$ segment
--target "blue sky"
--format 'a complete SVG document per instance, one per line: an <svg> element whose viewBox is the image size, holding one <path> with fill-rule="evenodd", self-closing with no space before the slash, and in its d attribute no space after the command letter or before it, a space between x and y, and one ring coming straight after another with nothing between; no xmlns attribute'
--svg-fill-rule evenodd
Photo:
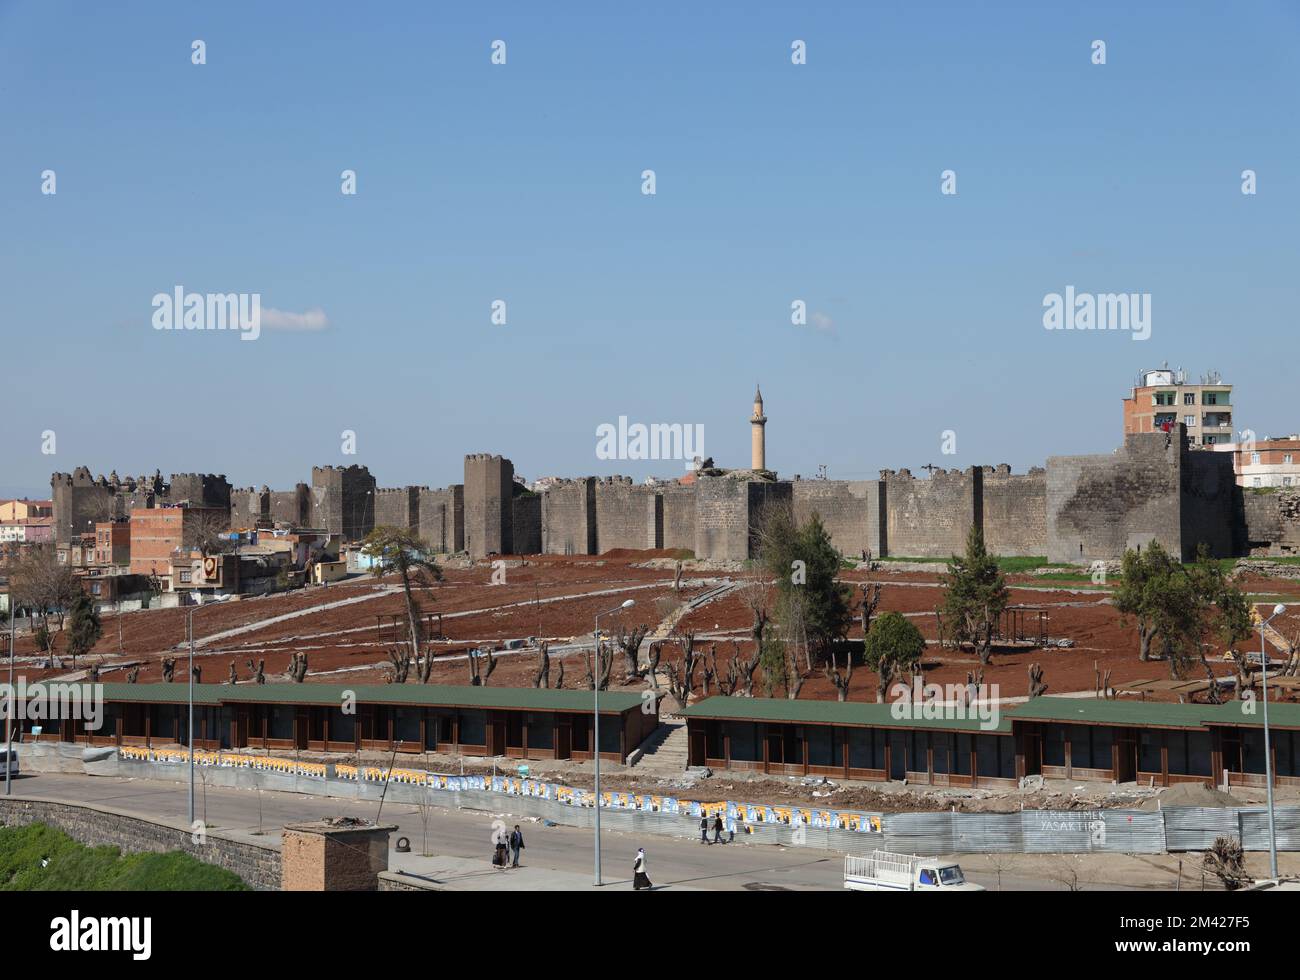
<svg viewBox="0 0 1300 980"><path fill-rule="evenodd" d="M293 485L315 464L364 462L383 485L458 483L465 452L503 452L523 475L678 474L682 464L598 461L595 428L618 420L704 424L706 450L721 465L748 465L748 405L759 380L768 406L768 464L784 475L874 476L880 467L1011 463L1018 472L1054 453L1107 452L1121 440L1121 399L1141 367L1215 368L1236 385L1236 423L1264 435L1300 430L1295 391L1300 195L1300 6L1264 0L1241 4L1060 3L744 4L329 4L0 3L0 328L5 356L0 491L47 489L50 470L225 472L234 484ZM265 309L325 312L324 330L268 330L252 343L226 332L155 332L150 298L179 284L195 292L260 292ZM1150 293L1153 336L1044 331L1042 297L1065 290ZM802 298L817 324L792 326L789 304ZM357 171L358 194L340 194L342 170ZM790 64L792 40L807 41L807 65ZM494 299L508 302L507 325L489 323ZM1242 195L1240 172L1257 171L1258 194ZM342 430L357 432L357 456L341 455ZM944 169L957 172L957 195L939 194ZM507 42L507 64L490 64L492 40ZM945 429L957 432L957 455L939 454ZM44 169L57 172L57 195L40 194ZM190 64L192 40L206 42L207 64ZM640 193L645 168L656 170L657 195ZM57 455L41 455L42 431L56 432ZM1091 64L1092 40L1106 41L1106 65Z"/></svg>

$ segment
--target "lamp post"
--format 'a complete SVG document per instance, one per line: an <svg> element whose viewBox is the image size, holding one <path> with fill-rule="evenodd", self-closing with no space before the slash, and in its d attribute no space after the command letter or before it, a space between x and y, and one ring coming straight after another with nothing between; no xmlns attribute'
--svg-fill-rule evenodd
<svg viewBox="0 0 1300 980"><path fill-rule="evenodd" d="M601 666L599 635L599 620L602 615L609 615L635 606L635 600L627 599L620 606L602 613L597 613L595 617L595 629L593 637L595 649L595 665L593 677L593 746L595 807L594 836L594 882L597 887L602 886L601 873L600 806L600 749L599 726L599 697Z"/></svg>
<svg viewBox="0 0 1300 980"><path fill-rule="evenodd" d="M1263 706L1263 722L1266 774L1266 781L1270 850L1270 861L1271 877L1276 880L1279 876L1274 807L1273 773L1268 715L1267 682L1267 668L1268 658L1265 642L1265 631L1271 621L1286 611L1286 606L1280 603L1274 606L1272 615L1266 620L1262 620L1260 625L1261 643L1261 682Z"/></svg>
<svg viewBox="0 0 1300 980"><path fill-rule="evenodd" d="M187 627L189 662L188 693L188 778L189 782L188 797L189 822L192 828L195 821L195 770L194 747L194 663L195 641L193 627L193 614L197 604L187 607ZM213 602L223 602L229 596L213 597Z"/></svg>
<svg viewBox="0 0 1300 980"><path fill-rule="evenodd" d="M12 736L13 716L17 705L14 684L15 636L15 623L16 611L13 589L10 585L8 609L10 627L9 639L8 703L6 707L5 740L6 745L5 766L5 796L11 795L12 745Z"/></svg>

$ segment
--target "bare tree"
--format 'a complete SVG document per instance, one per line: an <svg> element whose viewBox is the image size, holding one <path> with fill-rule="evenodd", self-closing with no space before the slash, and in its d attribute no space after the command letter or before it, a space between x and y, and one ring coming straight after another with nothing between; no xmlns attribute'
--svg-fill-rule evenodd
<svg viewBox="0 0 1300 980"><path fill-rule="evenodd" d="M646 675L649 679L653 689L658 690L658 679L657 675L660 665L662 646L662 642L652 642L648 647Z"/></svg>
<svg viewBox="0 0 1300 980"><path fill-rule="evenodd" d="M251 658L246 663L252 675L252 682L259 685L265 684L265 659L259 659L255 665Z"/></svg>
<svg viewBox="0 0 1300 980"><path fill-rule="evenodd" d="M542 641L538 656L538 669L534 676L533 687L538 688L549 688L550 665L549 648L548 642Z"/></svg>
<svg viewBox="0 0 1300 980"><path fill-rule="evenodd" d="M485 652L476 648L470 650L467 657L469 668L471 686L487 686L487 681L496 668L498 662L493 649L489 648ZM486 670L483 665L484 657L486 661Z"/></svg>
<svg viewBox="0 0 1300 980"><path fill-rule="evenodd" d="M871 620L881 600L882 590L882 584L869 580L860 586L862 597L861 611L859 617L865 638L870 628ZM880 567L879 562L872 562L869 567L871 571L878 571Z"/></svg>
<svg viewBox="0 0 1300 980"><path fill-rule="evenodd" d="M849 687L854 667L851 651L846 650L846 665L845 670L841 672L838 665L835 650L832 646L829 650L830 666L823 665L823 672L836 691L838 701L843 702L848 700Z"/></svg>
<svg viewBox="0 0 1300 980"><path fill-rule="evenodd" d="M294 683L302 683L308 671L308 658L305 652L299 652L295 651L292 655L286 673Z"/></svg>
<svg viewBox="0 0 1300 980"><path fill-rule="evenodd" d="M229 662L228 669L228 678L226 683L233 686L237 684L237 673L235 663L233 660Z"/></svg>
<svg viewBox="0 0 1300 980"><path fill-rule="evenodd" d="M559 690L563 688L564 680L564 663L562 659L559 663L555 689Z"/></svg>
<svg viewBox="0 0 1300 980"><path fill-rule="evenodd" d="M746 659L741 659L738 641L732 640L733 653L731 662L737 674L737 681L732 693L738 689L745 697L753 697L754 678L761 661L761 641L754 644L751 655Z"/></svg>
<svg viewBox="0 0 1300 980"><path fill-rule="evenodd" d="M1043 680L1043 670L1040 664L1036 663L1031 663L1028 668L1029 682L1029 697L1038 697L1044 695L1048 689L1048 685Z"/></svg>
<svg viewBox="0 0 1300 980"><path fill-rule="evenodd" d="M126 676L126 682L129 684L133 684L137 683L140 670L140 666L137 664L127 671Z"/></svg>
<svg viewBox="0 0 1300 980"><path fill-rule="evenodd" d="M595 673L593 674L592 653L584 651L585 672L585 682L589 690L604 690L608 688L613 661L613 649L606 644L597 641Z"/></svg>
<svg viewBox="0 0 1300 980"><path fill-rule="evenodd" d="M624 654L625 662L625 681L630 682L640 678L643 674L639 666L639 651L641 643L649 631L649 626L640 626L632 627L630 631L620 624L616 637L616 642Z"/></svg>
<svg viewBox="0 0 1300 980"><path fill-rule="evenodd" d="M412 661L409 648L388 647L387 653L392 669L387 679L389 683L398 684L406 684Z"/></svg>
<svg viewBox="0 0 1300 980"><path fill-rule="evenodd" d="M164 658L161 662L161 668L164 682L169 683L173 682L176 663L175 658Z"/></svg>
<svg viewBox="0 0 1300 980"><path fill-rule="evenodd" d="M421 684L428 684L430 679L434 662L433 652L426 643L424 650L423 656L417 660L417 675Z"/></svg>

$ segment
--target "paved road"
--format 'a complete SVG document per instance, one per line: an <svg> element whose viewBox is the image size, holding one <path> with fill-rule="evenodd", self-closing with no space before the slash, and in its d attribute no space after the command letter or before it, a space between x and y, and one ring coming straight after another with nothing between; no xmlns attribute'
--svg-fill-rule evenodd
<svg viewBox="0 0 1300 980"><path fill-rule="evenodd" d="M422 858L422 822L417 806L385 803L382 820L399 826L397 835L409 836L414 854L390 854L390 869L430 875L459 888L560 889L592 887L593 840L591 831L519 820L525 836L524 867L495 877L488 864L493 819L514 819L476 811L432 808L428 830L428 850L443 859L440 863ZM659 889L840 890L843 858L829 852L738 843L706 846L697 841L656 836L639 839L630 834L606 831L603 835L603 875L606 886L629 888L631 862L638 846L646 847L652 880ZM377 804L285 793L208 787L198 786L197 814L212 829L240 836L259 833L278 843L279 828L284 824L334 815L376 817ZM141 816L183 820L187 812L187 788L184 783L64 774L31 774L14 782L14 794L97 804ZM1049 879L1002 874L1004 890L1060 889L1062 885ZM974 872L970 878L993 889L995 875Z"/></svg>

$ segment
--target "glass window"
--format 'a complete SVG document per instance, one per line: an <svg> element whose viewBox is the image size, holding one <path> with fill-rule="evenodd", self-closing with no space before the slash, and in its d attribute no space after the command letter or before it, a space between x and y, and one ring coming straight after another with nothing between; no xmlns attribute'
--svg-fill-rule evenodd
<svg viewBox="0 0 1300 980"><path fill-rule="evenodd" d="M394 716L394 738L399 741L418 744L420 739L420 709L410 708L396 708Z"/></svg>
<svg viewBox="0 0 1300 980"><path fill-rule="evenodd" d="M854 768L873 769L884 769L884 753L885 739L882 733L874 729L852 728L849 733L850 766Z"/></svg>
<svg viewBox="0 0 1300 980"><path fill-rule="evenodd" d="M834 731L830 726L815 725L808 728L808 744L809 764L819 766L834 766Z"/></svg>
<svg viewBox="0 0 1300 980"><path fill-rule="evenodd" d="M952 737L950 733L932 733L931 738L932 771L937 774L947 774L949 770L950 752Z"/></svg>
<svg viewBox="0 0 1300 980"><path fill-rule="evenodd" d="M762 744L759 736L757 724L741 722L733 722L728 724L728 730L730 738L730 758L737 761L752 762L762 762Z"/></svg>
<svg viewBox="0 0 1300 980"><path fill-rule="evenodd" d="M294 721L296 714L296 710L293 706L277 705L271 705L267 729L269 738L288 740L294 739Z"/></svg>
<svg viewBox="0 0 1300 980"><path fill-rule="evenodd" d="M553 748L553 732L555 721L553 713L535 713L528 716L527 742L530 748L549 749Z"/></svg>
<svg viewBox="0 0 1300 980"><path fill-rule="evenodd" d="M1060 725L1050 725L1045 728L1043 739L1043 765L1065 767L1065 759L1066 728Z"/></svg>
<svg viewBox="0 0 1300 980"><path fill-rule="evenodd" d="M907 766L909 771L921 773L929 771L928 746L928 733L914 731L908 734L908 762Z"/></svg>
<svg viewBox="0 0 1300 980"><path fill-rule="evenodd" d="M617 716L602 716L600 728L600 751L604 753L617 753L621 751L621 736L622 718Z"/></svg>
<svg viewBox="0 0 1300 980"><path fill-rule="evenodd" d="M1262 729L1253 728L1242 730L1242 744L1243 772L1250 774L1265 774L1265 760L1264 743Z"/></svg>
<svg viewBox="0 0 1300 980"><path fill-rule="evenodd" d="M998 751L998 744L1001 740L998 736L980 735L976 737L977 755L977 774L984 776L995 776L999 774Z"/></svg>
<svg viewBox="0 0 1300 980"><path fill-rule="evenodd" d="M721 722L714 720L705 721L706 739L706 756L711 759L724 759L725 749L723 734L723 726Z"/></svg>
<svg viewBox="0 0 1300 980"><path fill-rule="evenodd" d="M1139 734L1138 767L1140 771L1148 773L1160 773L1162 769L1161 751L1163 739L1163 733L1142 730Z"/></svg>
<svg viewBox="0 0 1300 980"><path fill-rule="evenodd" d="M1297 758L1296 751L1300 746L1300 738L1296 732L1284 731L1272 734L1275 754L1277 776L1293 776L1300 775L1297 771Z"/></svg>
<svg viewBox="0 0 1300 980"><path fill-rule="evenodd" d="M1211 768L1211 735L1207 732L1190 732L1187 737L1187 744L1188 774L1207 776L1212 775Z"/></svg>
<svg viewBox="0 0 1300 980"><path fill-rule="evenodd" d="M356 722L356 714L346 714L340 709L332 709L329 715L329 741L336 742L355 742Z"/></svg>
<svg viewBox="0 0 1300 980"><path fill-rule="evenodd" d="M971 735L964 733L958 733L955 737L955 746L952 770L956 775L970 775Z"/></svg>
<svg viewBox="0 0 1300 980"><path fill-rule="evenodd" d="M459 743L474 746L486 746L486 713L482 710L462 710L459 714Z"/></svg>
<svg viewBox="0 0 1300 980"><path fill-rule="evenodd" d="M1091 746L1087 726L1071 725L1069 729L1069 736L1071 747L1071 768L1092 768Z"/></svg>

